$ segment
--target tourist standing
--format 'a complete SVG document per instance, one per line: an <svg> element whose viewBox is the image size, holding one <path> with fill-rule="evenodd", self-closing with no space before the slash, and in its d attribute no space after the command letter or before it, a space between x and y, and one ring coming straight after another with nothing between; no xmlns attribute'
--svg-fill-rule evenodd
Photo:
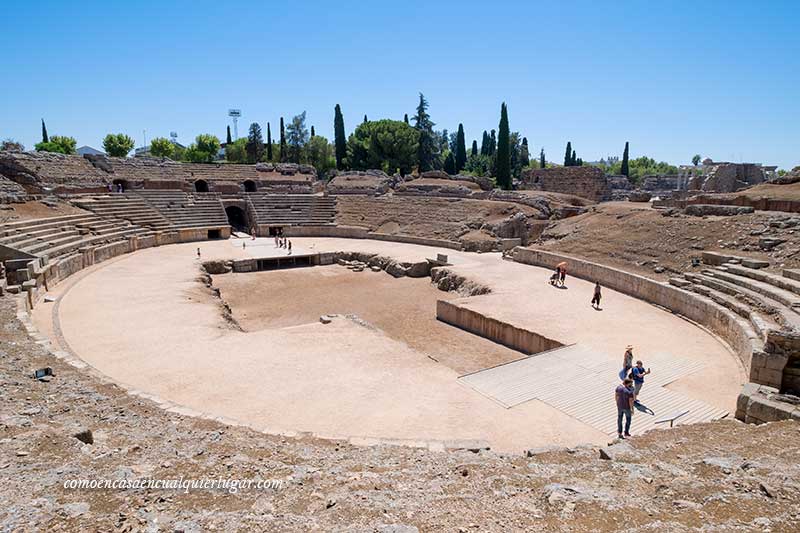
<svg viewBox="0 0 800 533"><path fill-rule="evenodd" d="M593 308L598 309L600 308L601 294L601 286L599 282L596 282L594 289L594 294L592 299L591 304Z"/></svg>
<svg viewBox="0 0 800 533"><path fill-rule="evenodd" d="M634 401L634 390L632 387L632 380L627 378L615 389L615 399L617 407L617 422L618 438L623 439L630 436L630 429L632 418L632 413ZM623 428L623 416L625 420L624 430Z"/></svg>
<svg viewBox="0 0 800 533"><path fill-rule="evenodd" d="M291 255L292 251L292 245L291 241L287 239L288 255Z"/></svg>
<svg viewBox="0 0 800 533"><path fill-rule="evenodd" d="M634 403L637 404L639 403L638 396L643 385L644 381L644 376L650 374L650 369L645 369L641 360L637 360L636 365L631 372L631 377L633 381L634 387Z"/></svg>
<svg viewBox="0 0 800 533"><path fill-rule="evenodd" d="M561 266L560 279L560 286L563 287L565 286L566 270L566 265Z"/></svg>
<svg viewBox="0 0 800 533"><path fill-rule="evenodd" d="M201 252L199 246L197 249L197 258L200 259L201 257Z"/></svg>
<svg viewBox="0 0 800 533"><path fill-rule="evenodd" d="M624 354L623 361L623 368L620 374L620 379L625 379L628 375L633 366L633 345L628 345Z"/></svg>

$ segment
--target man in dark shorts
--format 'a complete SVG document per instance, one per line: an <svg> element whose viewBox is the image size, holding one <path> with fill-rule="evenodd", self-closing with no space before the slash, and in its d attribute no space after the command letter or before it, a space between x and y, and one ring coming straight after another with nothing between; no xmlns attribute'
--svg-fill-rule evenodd
<svg viewBox="0 0 800 533"><path fill-rule="evenodd" d="M597 281L594 288L594 292L593 297L591 301L591 305L596 309L600 309L601 293L601 285Z"/></svg>
<svg viewBox="0 0 800 533"><path fill-rule="evenodd" d="M618 438L623 439L630 436L630 430L634 398L634 392L631 379L627 378L615 389L615 397L617 408L617 420ZM624 416L625 418L624 434L622 421Z"/></svg>

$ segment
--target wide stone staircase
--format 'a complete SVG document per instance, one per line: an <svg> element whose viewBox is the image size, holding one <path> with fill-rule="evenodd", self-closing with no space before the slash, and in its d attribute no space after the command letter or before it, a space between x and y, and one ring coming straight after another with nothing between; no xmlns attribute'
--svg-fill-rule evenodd
<svg viewBox="0 0 800 533"><path fill-rule="evenodd" d="M247 197L252 210L255 214L259 225L285 226L296 225L313 225L317 226L334 225L335 221L337 206L336 198L331 196L309 195L273 194L249 193Z"/></svg>
<svg viewBox="0 0 800 533"><path fill-rule="evenodd" d="M751 380L784 390L800 391L800 355L789 349L783 349L784 340L800 335L800 270L784 269L782 275L747 266L751 262L732 259L717 265L712 265L697 272L684 273L683 277L670 279L671 284L696 293L709 299L733 312L753 345L753 360L751 364Z"/></svg>
<svg viewBox="0 0 800 533"><path fill-rule="evenodd" d="M13 222L0 225L0 244L33 255L52 259L70 254L84 247L105 244L126 239L133 236L150 235L152 231L124 220L101 218L93 213L80 214Z"/></svg>
<svg viewBox="0 0 800 533"><path fill-rule="evenodd" d="M196 193L192 194L174 190L158 190L148 191L136 191L145 202L151 206L176 229L203 228L217 228L228 227L229 223L218 193Z"/></svg>
<svg viewBox="0 0 800 533"><path fill-rule="evenodd" d="M172 226L171 222L164 217L138 194L129 192L127 193L92 196L78 199L73 202L77 206L91 211L102 217L127 220L134 224L156 230L167 230Z"/></svg>

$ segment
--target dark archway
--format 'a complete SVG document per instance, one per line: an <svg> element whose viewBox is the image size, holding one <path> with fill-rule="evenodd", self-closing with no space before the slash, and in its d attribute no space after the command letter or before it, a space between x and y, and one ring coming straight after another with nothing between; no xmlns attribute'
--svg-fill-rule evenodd
<svg viewBox="0 0 800 533"><path fill-rule="evenodd" d="M254 192L256 192L257 189L256 184L253 180L247 180L243 182L244 190L244 191L249 193Z"/></svg>
<svg viewBox="0 0 800 533"><path fill-rule="evenodd" d="M196 192L206 193L209 192L209 188L208 184L205 180L199 179L194 182L194 187Z"/></svg>
<svg viewBox="0 0 800 533"><path fill-rule="evenodd" d="M128 183L126 180L122 179L114 179L112 182L113 186L113 190L116 192L123 192L127 190L128 190Z"/></svg>
<svg viewBox="0 0 800 533"><path fill-rule="evenodd" d="M244 210L236 206L227 206L225 209L229 224L237 231L248 232L249 234L250 229L247 216Z"/></svg>

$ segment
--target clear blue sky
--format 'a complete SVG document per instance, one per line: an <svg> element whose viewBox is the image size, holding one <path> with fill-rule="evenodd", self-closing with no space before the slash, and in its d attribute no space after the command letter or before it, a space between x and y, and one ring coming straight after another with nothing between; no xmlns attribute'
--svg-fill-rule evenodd
<svg viewBox="0 0 800 533"><path fill-rule="evenodd" d="M99 147L106 132L128 132L141 146L144 129L149 139L175 130L185 145L199 133L210 132L224 139L228 107L241 108L240 137L252 121L273 123L306 110L318 134L332 138L334 104L341 103L348 135L363 117L402 119L404 113L412 114L420 91L428 98L435 127L454 130L463 121L468 143L498 124L501 101L508 103L511 129L527 137L533 153L543 146L550 160L560 161L568 139L585 161L621 153L625 141L631 141L631 157L645 155L675 163L687 163L695 152L718 160L753 161L789 168L800 163L800 8L797 1L585 2L482 1L244 2L231 1L87 2L4 0L0 42L0 138L13 137L31 148L40 138L40 118L44 117L50 134L74 135L79 143Z"/></svg>

